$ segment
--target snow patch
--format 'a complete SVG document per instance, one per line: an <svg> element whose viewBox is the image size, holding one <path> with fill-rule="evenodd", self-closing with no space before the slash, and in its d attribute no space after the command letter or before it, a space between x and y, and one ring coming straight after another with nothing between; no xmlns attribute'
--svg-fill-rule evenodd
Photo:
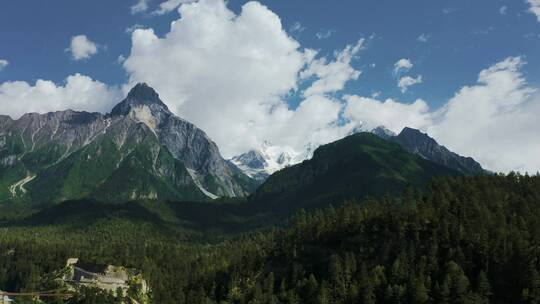
<svg viewBox="0 0 540 304"><path fill-rule="evenodd" d="M294 165L312 157L314 151L319 145L311 143L304 147L303 152L299 152L290 147L278 146L274 146L265 141L259 149L250 151L239 156L234 157L230 161L246 174L250 177L254 178L265 174L270 175L280 170L289 166ZM254 163L263 163L262 166L253 167ZM256 159L256 157L264 159L262 162Z"/></svg>
<svg viewBox="0 0 540 304"><path fill-rule="evenodd" d="M36 176L37 175L32 175L28 174L25 178L17 182L9 187L9 191L10 191L13 197L15 197L17 193L17 189L19 189L23 194L27 192L27 191L24 187L27 183L33 180Z"/></svg>
<svg viewBox="0 0 540 304"><path fill-rule="evenodd" d="M207 196L212 199L217 199L218 197L218 196L210 192L203 187L199 180L199 175L195 170L187 168L188 173L189 173L192 178L194 182L201 191Z"/></svg>

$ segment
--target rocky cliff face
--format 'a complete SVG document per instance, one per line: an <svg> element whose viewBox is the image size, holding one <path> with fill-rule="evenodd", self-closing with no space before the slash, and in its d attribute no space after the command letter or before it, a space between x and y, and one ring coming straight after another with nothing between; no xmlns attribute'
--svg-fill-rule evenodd
<svg viewBox="0 0 540 304"><path fill-rule="evenodd" d="M391 136L387 138L399 144L408 151L419 155L424 158L453 169L465 174L476 174L484 172L482 166L472 158L468 157L464 157L452 152L445 147L440 145L432 138L416 129L409 128L405 128L396 136Z"/></svg>
<svg viewBox="0 0 540 304"><path fill-rule="evenodd" d="M57 201L85 197L93 197L105 200L148 199L197 200L213 198L220 196L243 196L253 189L249 178L236 171L222 158L216 145L204 132L192 124L172 114L153 89L144 84L138 84L130 92L125 100L120 103L107 115L96 113L78 112L70 110L44 114L26 114L16 120L0 115L0 200L48 200Z"/></svg>

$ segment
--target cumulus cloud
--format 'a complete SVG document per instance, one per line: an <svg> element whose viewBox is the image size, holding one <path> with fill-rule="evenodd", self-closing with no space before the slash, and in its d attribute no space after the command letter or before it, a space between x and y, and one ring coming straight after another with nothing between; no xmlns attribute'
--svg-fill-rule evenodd
<svg viewBox="0 0 540 304"><path fill-rule="evenodd" d="M397 74L403 71L407 71L411 69L413 66L412 62L408 59L403 58L403 59L398 60L394 65L394 73Z"/></svg>
<svg viewBox="0 0 540 304"><path fill-rule="evenodd" d="M423 80L421 75L416 76L418 77L413 77L409 76L401 77L398 81L398 86L400 89L402 93L408 92L407 91L410 86L411 86L422 83Z"/></svg>
<svg viewBox="0 0 540 304"><path fill-rule="evenodd" d="M226 157L247 151L267 140L276 145L287 146L300 151L309 142L326 143L344 136L349 126L339 125L342 101L327 95L342 89L347 81L357 79L361 73L350 65L357 56L365 43L362 39L334 53L328 58L310 49L302 49L299 43L287 34L278 16L258 2L249 2L243 5L238 15L231 11L224 0L202 0L197 2L179 5L180 18L172 23L169 32L160 38L152 29L138 29L132 33L132 48L123 65L129 75L129 83L125 89L137 82L145 82L154 87L171 110L205 130L218 144ZM291 108L285 100L291 93L298 92L299 84L305 84L307 89L299 94L302 99L297 108Z"/></svg>
<svg viewBox="0 0 540 304"><path fill-rule="evenodd" d="M529 86L521 71L524 61L518 57L511 57L481 71L476 83L462 88L439 111L430 110L426 102L420 99L412 103L403 103L394 99L380 100L377 92L370 98L350 95L340 98L340 92L348 81L358 79L360 72L351 65L363 47L363 39L329 56L324 56L312 50L304 49L285 32L278 16L258 2L247 2L238 14L228 9L224 0L203 0L193 3L180 5L180 18L172 23L169 32L160 37L151 29L135 29L132 34L132 48L122 65L130 78L123 88L123 94L136 82L147 82L156 89L172 111L202 128L216 141L226 158L258 146L265 140L300 151L308 143L323 144L340 138L361 127L366 130L382 125L397 133L405 126L422 129L455 152L476 158L488 169L505 172L515 170L535 172L540 169L540 134L537 121L540 114L540 94ZM0 83L0 109L16 118L24 112L44 112L72 108L78 110L108 112L121 98L119 90L80 74L67 77L64 85L38 79L34 84L19 81ZM297 107L291 107L285 100L293 93L299 93L299 86L308 88L296 95L301 99ZM404 88L423 79L419 76L403 82ZM411 69L413 64L404 62L396 66Z"/></svg>
<svg viewBox="0 0 540 304"><path fill-rule="evenodd" d="M418 41L422 42L426 42L432 37L428 34L424 33L420 35L417 39Z"/></svg>
<svg viewBox="0 0 540 304"><path fill-rule="evenodd" d="M145 26L141 24L134 24L134 25L127 27L125 30L126 33L129 34L133 33L136 29L141 29L145 28Z"/></svg>
<svg viewBox="0 0 540 304"><path fill-rule="evenodd" d="M540 22L540 0L527 0L530 6L529 11L534 14L535 14L539 22Z"/></svg>
<svg viewBox="0 0 540 304"><path fill-rule="evenodd" d="M540 97L535 97L519 70L524 62L519 58L509 58L481 72L477 83L463 88L439 111L430 110L426 102L420 99L410 104L400 102L394 99L382 100L357 96L347 96L342 99L331 94L342 90L346 82L358 78L361 73L350 65L362 48L363 40L351 45L327 58L311 50L305 50L284 31L279 17L258 2L250 2L244 5L238 15L232 12L222 0L204 0L180 6L180 18L172 23L170 31L160 38L151 29L135 30L132 35L132 50L123 65L131 78L126 88L136 82L144 81L155 87L169 107L179 115L193 122L207 132L218 144L226 157L257 147L265 139L278 146L287 146L299 151L309 142L324 143L340 138L360 126L366 130L383 124L396 133L406 126L426 131L441 143L460 154L474 157L488 169L505 172L514 169L533 171L540 169L540 133L536 124L540 111ZM284 101L303 82L309 82L297 108L292 108ZM422 76L400 78L402 89L421 82ZM398 64L399 70L412 68L412 63L404 61Z"/></svg>
<svg viewBox="0 0 540 304"><path fill-rule="evenodd" d="M0 106L3 114L9 115L13 118L17 118L25 113L32 112L43 113L71 109L81 110L93 112L106 112L110 110L114 104L120 100L121 95L119 90L109 87L105 84L80 74L75 74L68 77L63 85L57 85L53 82L45 80L37 80L33 85L23 81L19 81L5 82L0 85Z"/></svg>
<svg viewBox="0 0 540 304"><path fill-rule="evenodd" d="M372 98L349 95L344 97L346 104L343 117L353 122L359 127L363 127L367 131L382 125L398 134L404 127L412 127L420 129L424 129L431 125L432 121L432 116L429 111L429 107L426 102L420 99L411 104L406 104L398 102L392 99L382 101Z"/></svg>
<svg viewBox="0 0 540 304"><path fill-rule="evenodd" d="M9 62L8 61L4 59L0 59L0 71L2 70L9 65Z"/></svg>
<svg viewBox="0 0 540 304"><path fill-rule="evenodd" d="M292 24L289 30L289 32L294 32L299 33L303 32L306 28L299 22L296 22Z"/></svg>
<svg viewBox="0 0 540 304"><path fill-rule="evenodd" d="M524 62L520 57L511 57L494 65L480 73L477 84L464 87L454 96L442 110L435 114L438 122L428 129L435 137L440 139L452 149L474 157L488 168L506 172L511 170L530 171L540 170L540 133L538 127L538 117L540 113L540 98L527 83L520 70Z"/></svg>
<svg viewBox="0 0 540 304"><path fill-rule="evenodd" d="M78 35L73 37L72 37L70 46L67 50L71 53L74 60L78 60L87 59L98 52L98 49L96 44L88 39L86 35Z"/></svg>
<svg viewBox="0 0 540 304"><path fill-rule="evenodd" d="M330 29L328 30L322 30L316 33L316 37L319 39L326 39L330 37L334 34L335 34L335 30L330 30Z"/></svg>
<svg viewBox="0 0 540 304"><path fill-rule="evenodd" d="M306 144L323 144L337 140L347 135L352 129L352 124L342 125L338 124L342 109L342 103L336 100L322 95L313 95L308 97L294 110L287 110L287 114L286 118L276 125L267 126L265 132L269 132L264 136L272 143L291 147L302 152ZM276 130L271 129L276 126Z"/></svg>
<svg viewBox="0 0 540 304"><path fill-rule="evenodd" d="M149 0L137 0L137 2L130 7L132 15L133 14L142 13L148 10L148 4Z"/></svg>
<svg viewBox="0 0 540 304"><path fill-rule="evenodd" d="M282 97L297 88L299 72L314 55L313 51L305 52L300 49L300 45L284 31L280 18L266 7L257 2L249 2L242 7L241 12L237 15L226 7L226 3L221 0L204 0L180 6L180 18L172 23L170 30L164 37L158 37L152 29L135 30L132 35L132 50L123 65L130 76L130 85L144 80L157 90L172 110L201 127L218 143L226 155L245 151L267 136L265 130L285 125L293 114Z"/></svg>
<svg viewBox="0 0 540 304"><path fill-rule="evenodd" d="M351 80L356 80L360 76L361 72L355 69L351 66L351 62L363 47L364 39L360 39L355 45L349 45L343 50L335 54L334 60L330 62L324 57L319 59L314 60L309 64L308 68L302 71L300 75L301 79L307 79L314 76L318 78L310 87L305 90L304 96L332 93L343 89L345 84L346 83Z"/></svg>
<svg viewBox="0 0 540 304"><path fill-rule="evenodd" d="M198 1L199 0L169 0L165 1L160 4L158 9L153 12L153 14L158 15L163 15L168 13L176 9L181 5L187 3Z"/></svg>
<svg viewBox="0 0 540 304"><path fill-rule="evenodd" d="M528 84L520 70L525 62L519 57L510 57L480 72L477 83L473 85L461 88L447 104L437 111L431 111L425 102L418 100L410 105L393 100L379 101L374 99L357 96L346 96L345 118L369 128L384 125L396 133L406 126L417 128L426 131L443 145L460 154L473 157L488 169L501 172L518 171L537 172L540 168L540 134L538 126L538 118L540 114L540 94Z"/></svg>

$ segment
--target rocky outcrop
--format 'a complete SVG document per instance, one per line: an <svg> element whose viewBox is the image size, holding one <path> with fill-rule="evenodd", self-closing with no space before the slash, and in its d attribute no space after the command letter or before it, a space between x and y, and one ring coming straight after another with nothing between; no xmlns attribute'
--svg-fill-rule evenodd
<svg viewBox="0 0 540 304"><path fill-rule="evenodd" d="M150 303L149 296L150 288L139 270L127 268L122 266L104 265L100 265L89 263L81 263L78 258L69 258L64 269L59 270L52 274L53 282L48 283L58 285L58 287L72 293L78 293L83 287L97 289L105 291L122 300L122 303Z"/></svg>

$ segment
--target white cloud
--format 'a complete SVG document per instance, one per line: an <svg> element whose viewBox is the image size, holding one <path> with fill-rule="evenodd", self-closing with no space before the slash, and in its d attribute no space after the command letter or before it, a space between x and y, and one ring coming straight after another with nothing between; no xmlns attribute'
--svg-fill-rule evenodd
<svg viewBox="0 0 540 304"><path fill-rule="evenodd" d="M42 113L70 109L89 111L93 112L97 111L102 112L106 112L110 110L114 104L120 100L121 96L119 90L110 87L98 81L93 80L89 77L78 74L68 76L64 85L57 85L51 81L43 80L37 80L34 85L21 81L5 82L0 84L0 106L2 113L17 118L25 113L32 112Z"/></svg>
<svg viewBox="0 0 540 304"><path fill-rule="evenodd" d="M129 34L134 33L132 32L136 30L137 29L141 29L145 28L145 26L141 24L134 24L134 25L127 27L125 30L126 33Z"/></svg>
<svg viewBox="0 0 540 304"><path fill-rule="evenodd" d="M316 33L316 37L319 39L326 39L330 37L334 34L335 34L335 30L322 30Z"/></svg>
<svg viewBox="0 0 540 304"><path fill-rule="evenodd" d="M131 13L134 14L146 12L148 9L148 4L149 0L137 0L137 2L133 5L131 7Z"/></svg>
<svg viewBox="0 0 540 304"><path fill-rule="evenodd" d="M168 13L176 9L181 5L184 4L199 1L197 0L166 0L160 4L158 9L153 12L153 14L158 15L163 15Z"/></svg>
<svg viewBox="0 0 540 304"><path fill-rule="evenodd" d="M540 22L540 0L528 0L526 1L530 4L530 8L529 11L534 14L535 14L539 22Z"/></svg>
<svg viewBox="0 0 540 304"><path fill-rule="evenodd" d="M407 71L411 69L413 66L412 62L408 59L403 58L403 59L398 60L394 65L394 73L397 74L403 71Z"/></svg>
<svg viewBox="0 0 540 304"><path fill-rule="evenodd" d="M382 101L356 96L346 96L347 103L344 116L357 125L364 125L369 128L384 125L396 133L406 126L417 128L426 131L440 143L459 154L473 157L488 169L501 172L508 172L512 170L535 173L540 170L540 134L538 124L540 113L540 94L529 86L520 69L525 64L520 57L510 57L480 72L476 85L462 87L440 110L431 111L425 102L419 100L412 104L399 103L393 100Z"/></svg>
<svg viewBox="0 0 540 304"><path fill-rule="evenodd" d="M78 60L87 59L98 52L97 45L93 42L88 39L85 35L78 35L73 37L72 36L70 47L66 50L70 51L74 60Z"/></svg>
<svg viewBox="0 0 540 304"><path fill-rule="evenodd" d="M346 101L346 105L344 113L344 117L352 121L357 125L361 125L368 130L375 128L382 125L394 132L399 133L406 126L423 129L431 125L431 115L429 112L429 108L426 102L420 99L411 104L405 104L389 99L385 101L380 101L375 99L349 95L344 97Z"/></svg>
<svg viewBox="0 0 540 304"><path fill-rule="evenodd" d="M347 135L352 129L352 125L339 125L338 123L342 109L342 103L336 100L320 95L312 95L303 100L296 110L287 110L288 118L281 121L281 124L267 126L263 133L267 132L264 138L268 138L270 142L286 146L292 147L298 151L304 152L302 150L307 143L323 144L337 140Z"/></svg>
<svg viewBox="0 0 540 304"><path fill-rule="evenodd" d="M530 171L540 170L540 134L538 127L538 118L540 114L540 96L533 96L534 90L528 86L520 70L524 63L520 57L511 57L490 67L480 73L477 84L464 87L454 96L442 110L435 114L438 122L428 130L451 148L463 154L472 156L490 169L507 172L511 170Z"/></svg>
<svg viewBox="0 0 540 304"><path fill-rule="evenodd" d="M507 13L508 8L507 6L503 6L499 9L499 13L502 15L506 15Z"/></svg>
<svg viewBox="0 0 540 304"><path fill-rule="evenodd" d="M411 86L422 83L423 80L421 75L419 75L416 77L407 76L401 77L398 81L398 86L400 89L402 93L408 92L407 91L410 86Z"/></svg>
<svg viewBox="0 0 540 304"><path fill-rule="evenodd" d="M444 8L443 11L444 14L451 14L456 12L460 10L458 8L446 7L448 8Z"/></svg>
<svg viewBox="0 0 540 304"><path fill-rule="evenodd" d="M426 42L432 37L428 34L424 33L420 35L417 39L418 41L422 42Z"/></svg>
<svg viewBox="0 0 540 304"><path fill-rule="evenodd" d="M9 65L9 62L8 61L4 59L0 59L0 71L2 70Z"/></svg>
<svg viewBox="0 0 540 304"><path fill-rule="evenodd" d="M383 125L398 133L405 125L426 131L441 143L457 153L473 157L489 169L499 171L517 170L535 172L540 169L540 134L537 121L540 114L540 94L530 87L521 72L521 67L525 64L521 58L508 58L480 72L477 83L462 88L439 111L430 110L426 102L420 99L411 104L401 103L395 99L379 100L376 91L372 98L349 96L339 99L331 93L341 91L347 82L358 78L361 73L350 65L362 48L362 40L339 51L329 58L322 58L314 50L304 49L285 32L278 16L258 2L248 2L237 15L227 8L224 0L203 0L180 6L180 18L171 24L170 32L159 38L152 29L137 29L132 34L132 50L123 65L129 76L129 82L124 87L124 92L136 82L143 81L154 87L171 110L202 128L217 142L224 156L228 157L258 146L265 140L300 151L306 143L325 143L341 138L360 125L367 129ZM106 112L121 99L119 90L80 74L67 77L65 84L60 85L41 79L32 85L26 82L7 82L0 84L0 107L4 113L17 117L26 111L44 112L69 109ZM284 99L292 92L296 92L302 82L310 82L297 108L291 108ZM421 76L414 78L407 76L401 79L405 88L413 82L421 82Z"/></svg>
<svg viewBox="0 0 540 304"><path fill-rule="evenodd" d="M306 29L300 22L296 22L292 24L289 30L291 32L301 33L302 32Z"/></svg>
<svg viewBox="0 0 540 304"><path fill-rule="evenodd" d="M226 3L221 0L203 0L180 6L180 18L172 23L170 30L164 37L158 37L152 29L135 30L132 35L132 50L123 65L130 76L130 84L143 81L154 87L171 109L181 116L193 122L204 130L216 141L226 156L246 151L266 138L276 144L282 144L270 137L291 124L287 121L294 118L295 113L282 98L297 87L299 71L315 56L314 51L302 51L299 44L284 31L279 17L258 2L249 2L242 7L241 12L237 15L226 7ZM296 146L302 143L290 143ZM323 126L327 121L320 121Z"/></svg>
<svg viewBox="0 0 540 304"><path fill-rule="evenodd" d="M360 71L356 70L351 66L351 62L363 47L364 39L360 39L355 45L349 45L343 50L335 54L334 61L328 62L326 58L322 58L314 60L309 64L308 68L302 71L300 75L301 79L307 79L314 76L318 78L304 93L304 96L317 95L330 93L342 90L346 82L358 79L361 73Z"/></svg>

